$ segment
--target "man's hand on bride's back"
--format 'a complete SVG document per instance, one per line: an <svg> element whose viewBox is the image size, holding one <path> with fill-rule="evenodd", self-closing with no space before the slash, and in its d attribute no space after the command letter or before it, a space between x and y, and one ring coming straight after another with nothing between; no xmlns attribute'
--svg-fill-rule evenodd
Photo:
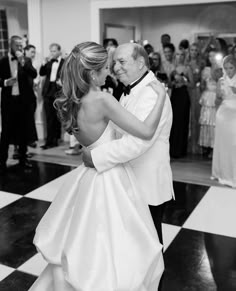
<svg viewBox="0 0 236 291"><path fill-rule="evenodd" d="M87 167L94 168L94 166L91 155L91 151L88 149L84 147L83 146L82 153L82 159L84 163L85 166Z"/></svg>

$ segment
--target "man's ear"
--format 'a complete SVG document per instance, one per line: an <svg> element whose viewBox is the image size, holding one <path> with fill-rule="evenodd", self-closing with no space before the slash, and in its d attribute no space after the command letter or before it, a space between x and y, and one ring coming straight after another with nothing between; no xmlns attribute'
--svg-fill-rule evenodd
<svg viewBox="0 0 236 291"><path fill-rule="evenodd" d="M145 65L145 61L144 57L140 56L139 59L139 69L142 70Z"/></svg>

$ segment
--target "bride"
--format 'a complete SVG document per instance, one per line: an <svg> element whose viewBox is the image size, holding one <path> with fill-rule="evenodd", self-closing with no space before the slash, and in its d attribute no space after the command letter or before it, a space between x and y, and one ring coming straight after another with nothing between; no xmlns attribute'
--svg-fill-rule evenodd
<svg viewBox="0 0 236 291"><path fill-rule="evenodd" d="M142 199L143 194L137 188L134 174L128 164L121 164L99 175L95 169L87 168L82 165L72 171L39 224L34 239L34 244L48 263L45 269L30 289L32 291L156 291L164 268L162 250L148 207ZM105 82L108 71L107 51L101 46L92 42L85 42L76 46L65 61L62 73L62 94L55 102L62 124L68 132L73 133L81 144L90 149L115 139L114 123L123 130L141 139L151 139L155 132L160 120L166 96L164 88L157 81L149 84L157 94L157 101L150 114L143 123L122 107L110 94L103 92L99 89ZM144 57L139 57L141 64Z"/></svg>

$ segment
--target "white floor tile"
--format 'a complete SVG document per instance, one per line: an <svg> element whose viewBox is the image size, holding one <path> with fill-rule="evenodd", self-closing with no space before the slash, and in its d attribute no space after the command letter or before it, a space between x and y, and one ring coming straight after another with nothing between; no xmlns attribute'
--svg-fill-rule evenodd
<svg viewBox="0 0 236 291"><path fill-rule="evenodd" d="M45 267L46 267L47 263L39 253L38 253L18 268L19 271L24 271L22 272L28 273L33 275L38 276L41 274Z"/></svg>
<svg viewBox="0 0 236 291"><path fill-rule="evenodd" d="M4 280L5 278L13 272L16 270L7 266L3 265L0 264L0 281Z"/></svg>
<svg viewBox="0 0 236 291"><path fill-rule="evenodd" d="M26 195L25 196L25 197L42 200L51 202L54 198L58 191L60 189L68 175L71 173L69 172L62 176L34 190Z"/></svg>
<svg viewBox="0 0 236 291"><path fill-rule="evenodd" d="M181 227L176 226L163 223L162 224L163 241L164 247L164 251L166 251L169 246L176 236L181 229Z"/></svg>
<svg viewBox="0 0 236 291"><path fill-rule="evenodd" d="M22 195L15 194L7 192L1 191L0 192L0 208L2 208L19 199L22 198Z"/></svg>
<svg viewBox="0 0 236 291"><path fill-rule="evenodd" d="M235 225L236 217L236 189L232 189L220 187L211 187L197 206L187 220L183 226L185 228L206 232L211 233L232 237L236 237L236 229Z"/></svg>

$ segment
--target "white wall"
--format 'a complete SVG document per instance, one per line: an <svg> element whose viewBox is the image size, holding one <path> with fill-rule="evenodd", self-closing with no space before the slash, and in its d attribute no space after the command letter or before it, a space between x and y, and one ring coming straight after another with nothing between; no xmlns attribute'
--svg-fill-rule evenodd
<svg viewBox="0 0 236 291"><path fill-rule="evenodd" d="M49 51L48 46L53 42L58 42L62 47L64 51L69 52L75 44L79 43L83 41L90 40L90 0L42 0L42 31L43 53L45 55L47 55Z"/></svg>
<svg viewBox="0 0 236 291"><path fill-rule="evenodd" d="M104 23L113 19L113 23L125 25L130 24L136 25L140 35L143 40L147 39L157 50L160 46L160 38L161 34L166 33L170 34L172 38L172 42L177 46L180 40L184 38L194 41L194 33L215 32L236 32L236 24L235 20L236 10L236 3L230 4L203 4L179 6L153 7L148 8L104 9L103 14L102 27L103 29ZM132 19L132 13L134 16ZM135 39L139 40L140 38Z"/></svg>

